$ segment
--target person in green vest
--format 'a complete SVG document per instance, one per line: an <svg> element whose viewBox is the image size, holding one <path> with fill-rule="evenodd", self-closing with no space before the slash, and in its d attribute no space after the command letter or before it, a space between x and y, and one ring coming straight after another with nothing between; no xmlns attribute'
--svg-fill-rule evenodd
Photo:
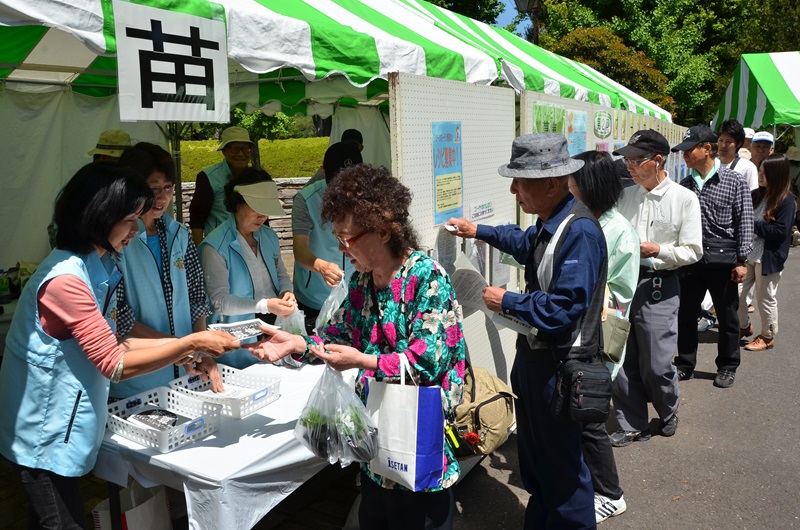
<svg viewBox="0 0 800 530"><path fill-rule="evenodd" d="M230 214L226 209L224 203L224 187L228 181L242 173L248 166L251 159L251 151L256 145L251 141L248 131L241 127L229 127L223 131L218 149L225 156L222 161L203 170L197 175L195 193L191 201L189 210L190 216L189 224L195 245L199 246L203 239L228 218Z"/></svg>

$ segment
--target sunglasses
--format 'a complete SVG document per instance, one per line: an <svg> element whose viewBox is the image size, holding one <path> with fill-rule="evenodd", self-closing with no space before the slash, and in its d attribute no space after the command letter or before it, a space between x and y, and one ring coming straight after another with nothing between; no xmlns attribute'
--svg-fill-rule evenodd
<svg viewBox="0 0 800 530"><path fill-rule="evenodd" d="M368 233L366 230L354 236L347 238L339 236L334 230L333 234L337 241L341 244L344 249L349 249L352 244L367 233Z"/></svg>

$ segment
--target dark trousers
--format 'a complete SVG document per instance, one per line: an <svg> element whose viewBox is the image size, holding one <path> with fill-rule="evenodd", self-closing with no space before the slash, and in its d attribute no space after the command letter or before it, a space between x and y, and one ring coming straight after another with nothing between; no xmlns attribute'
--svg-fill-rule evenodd
<svg viewBox="0 0 800 530"><path fill-rule="evenodd" d="M594 492L614 500L620 499L623 495L623 491L620 486L617 468L612 448L605 424L601 423L584 424L581 440L582 450L584 461L591 475Z"/></svg>
<svg viewBox="0 0 800 530"><path fill-rule="evenodd" d="M678 356L675 362L677 368L686 373L692 373L696 366L698 343L697 320L700 314L701 304L707 289L710 293L716 311L719 333L716 362L717 370L729 370L735 372L740 363L739 330L739 321L737 313L739 305L738 285L730 280L731 268L712 268L698 263L681 269L680 280L680 306L678 316Z"/></svg>
<svg viewBox="0 0 800 530"><path fill-rule="evenodd" d="M317 318L320 312L320 309L315 309L308 306L298 301L298 308L303 311L305 318L305 322L306 332L310 335L314 334L314 329Z"/></svg>
<svg viewBox="0 0 800 530"><path fill-rule="evenodd" d="M574 529L595 528L594 495L590 473L582 458L581 441L583 426L577 423L564 423L556 421L549 409L557 378L557 370L554 361L536 361L518 351L511 374L512 388L517 395L516 406L519 457L521 476L525 489L531 496L527 504L524 529Z"/></svg>
<svg viewBox="0 0 800 530"><path fill-rule="evenodd" d="M361 492L362 496L358 514L360 530L452 530L455 506L452 488L431 492L414 492L406 490L388 489L381 487L362 471L361 476Z"/></svg>
<svg viewBox="0 0 800 530"><path fill-rule="evenodd" d="M28 514L28 529L75 530L84 530L86 520L83 503L79 489L78 478L61 476L46 470L35 469L14 465L30 503Z"/></svg>

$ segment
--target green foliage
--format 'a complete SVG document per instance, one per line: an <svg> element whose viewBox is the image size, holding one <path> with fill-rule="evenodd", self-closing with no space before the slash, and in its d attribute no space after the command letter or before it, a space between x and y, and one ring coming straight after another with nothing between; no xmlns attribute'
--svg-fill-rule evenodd
<svg viewBox="0 0 800 530"><path fill-rule="evenodd" d="M450 10L473 19L479 20L488 24L494 24L498 16L504 12L505 7L500 0L428 0L433 4Z"/></svg>
<svg viewBox="0 0 800 530"><path fill-rule="evenodd" d="M312 137L317 134L311 117L290 117L282 113L277 113L273 116L269 116L258 110L248 114L243 109L236 107L231 110L231 121L225 124L217 123L185 123L182 135L182 139L200 140L210 138L218 138L224 129L231 126L239 126L247 129L253 140L266 138L270 140L296 138Z"/></svg>
<svg viewBox="0 0 800 530"><path fill-rule="evenodd" d="M646 55L667 78L666 94L675 100L675 121L687 125L710 121L713 116L742 53L752 53L796 50L800 41L800 4L794 0L711 0L700 3L692 0L542 0L540 43L543 47L555 50L568 35L578 28L606 27L623 39L624 44ZM605 73L610 70L597 68Z"/></svg>
<svg viewBox="0 0 800 530"><path fill-rule="evenodd" d="M270 141L266 140L259 140L259 151L262 167L274 178L309 177L313 175L321 165L329 140L327 136L316 138L302 138ZM204 140L202 141L182 141L181 146L182 159L181 168L183 182L193 182L200 171L222 160L222 154L217 149L219 142L215 140Z"/></svg>
<svg viewBox="0 0 800 530"><path fill-rule="evenodd" d="M666 93L667 79L664 74L654 67L654 62L643 53L624 45L622 39L612 33L609 28L576 28L563 38L551 49L556 53L572 58L597 70L672 113L674 102Z"/></svg>

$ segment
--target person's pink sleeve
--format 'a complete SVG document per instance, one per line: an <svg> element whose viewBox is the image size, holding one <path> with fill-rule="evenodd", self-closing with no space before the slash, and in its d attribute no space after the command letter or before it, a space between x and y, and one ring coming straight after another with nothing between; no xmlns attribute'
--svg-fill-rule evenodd
<svg viewBox="0 0 800 530"><path fill-rule="evenodd" d="M101 313L87 285L75 275L60 275L46 282L39 291L37 298L41 324L46 333L60 340L74 338L90 360L104 376L110 379L123 356L124 352L119 346L110 326Z"/></svg>

